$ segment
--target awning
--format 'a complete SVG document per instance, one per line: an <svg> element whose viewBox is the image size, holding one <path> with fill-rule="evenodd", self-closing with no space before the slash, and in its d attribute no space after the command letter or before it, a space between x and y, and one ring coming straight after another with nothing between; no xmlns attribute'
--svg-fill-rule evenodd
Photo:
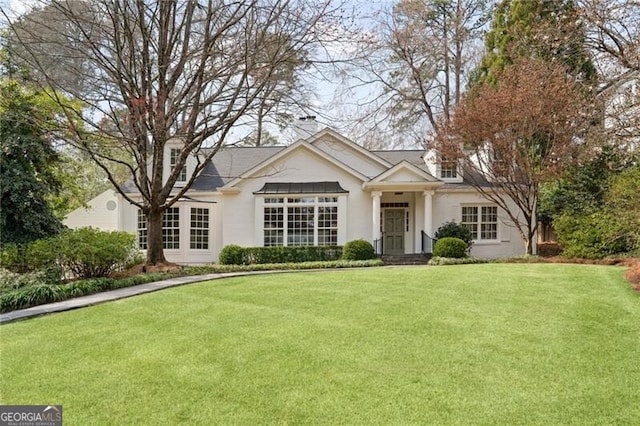
<svg viewBox="0 0 640 426"><path fill-rule="evenodd" d="M342 188L338 181L332 182L285 182L265 183L263 187L253 194L325 194L348 193L348 191Z"/></svg>

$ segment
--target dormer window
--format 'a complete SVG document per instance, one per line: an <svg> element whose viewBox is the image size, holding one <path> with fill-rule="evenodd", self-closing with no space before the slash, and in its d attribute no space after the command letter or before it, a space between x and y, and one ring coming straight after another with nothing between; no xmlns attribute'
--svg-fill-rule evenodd
<svg viewBox="0 0 640 426"><path fill-rule="evenodd" d="M170 173L174 173L173 172L178 162L179 157L181 153L181 149L177 148L171 148L170 153ZM187 174L186 165L184 165L177 178L176 183L182 183L186 182L187 178Z"/></svg>
<svg viewBox="0 0 640 426"><path fill-rule="evenodd" d="M455 179L458 177L457 170L457 162L448 160L443 158L440 164L440 179Z"/></svg>

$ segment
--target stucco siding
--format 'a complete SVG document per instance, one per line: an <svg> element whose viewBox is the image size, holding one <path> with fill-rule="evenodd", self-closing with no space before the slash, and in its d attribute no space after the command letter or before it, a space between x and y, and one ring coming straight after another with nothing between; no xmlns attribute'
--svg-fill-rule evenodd
<svg viewBox="0 0 640 426"><path fill-rule="evenodd" d="M74 229L85 227L92 227L107 231L114 231L119 229L118 218L118 210L121 203L117 196L113 190L107 190L97 196L88 202L86 208L79 208L69 213L63 222L68 227Z"/></svg>
<svg viewBox="0 0 640 426"><path fill-rule="evenodd" d="M498 208L498 238L494 241L477 241L472 245L471 255L486 258L493 258L509 256L520 255L525 253L524 244L516 228L504 210ZM462 219L462 206L478 206L495 205L478 194L470 192L455 192L449 193L437 192L434 198L434 218L433 222L434 232L444 223L453 220L457 223L461 223Z"/></svg>

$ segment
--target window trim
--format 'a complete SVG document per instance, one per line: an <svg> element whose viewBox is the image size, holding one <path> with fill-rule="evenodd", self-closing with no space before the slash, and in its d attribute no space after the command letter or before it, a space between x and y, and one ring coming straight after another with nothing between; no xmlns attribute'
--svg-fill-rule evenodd
<svg viewBox="0 0 640 426"><path fill-rule="evenodd" d="M462 204L460 208L460 225L472 224L477 226L475 231L476 237L472 239L474 243L480 244L492 244L500 242L499 209L496 204L482 203L475 203L471 204ZM483 231L483 225L495 225L495 238L487 239L480 238L483 232L494 232L492 231ZM495 209L495 221L483 221L483 209L490 208ZM476 208L475 217L475 221L471 222L465 221L464 208Z"/></svg>
<svg viewBox="0 0 640 426"><path fill-rule="evenodd" d="M306 246L310 244L293 244L290 240L290 236L296 228L289 228L293 221L291 215L297 215L291 211L297 209L311 209L303 214L313 217L312 246L337 246L339 235L339 194L283 194L279 196L268 195L263 197L262 218L262 246ZM273 219L266 221L268 210L271 219L275 213L277 225L281 223L281 227L266 226L275 222ZM334 226L324 226L327 222L326 215L330 215L328 222ZM267 236L268 232L280 232L280 235L274 234ZM320 216L325 216L322 224ZM309 227L305 229L309 232Z"/></svg>
<svg viewBox="0 0 640 426"><path fill-rule="evenodd" d="M206 251L210 250L210 235L211 213L211 209L206 207L199 207L189 206L189 250L200 251ZM201 245L204 247L194 247L194 237L196 238L195 245ZM194 223L197 225L201 223L204 226L194 226ZM196 217L194 220L194 210ZM202 220L197 220L202 216ZM199 214L198 211L202 211Z"/></svg>
<svg viewBox="0 0 640 426"><path fill-rule="evenodd" d="M181 223L181 213L179 205L169 208L163 212L162 224L163 222L162 230L163 250L180 250L180 245L181 231L180 227ZM137 227L136 232L138 249L143 250L148 250L148 222L141 209L137 209ZM177 210L177 227L167 227L166 222L168 221L167 216L169 210ZM169 248L167 246L167 241L169 236L166 230L178 230L172 236L172 242L177 242L177 246ZM140 243L144 240L144 244ZM175 225L175 218L174 220L173 219Z"/></svg>
<svg viewBox="0 0 640 426"><path fill-rule="evenodd" d="M173 173L178 158L182 152L182 148L172 147L169 150L169 174ZM185 162L184 166L180 172L180 173L176 179L176 184L185 184L187 181L187 162Z"/></svg>

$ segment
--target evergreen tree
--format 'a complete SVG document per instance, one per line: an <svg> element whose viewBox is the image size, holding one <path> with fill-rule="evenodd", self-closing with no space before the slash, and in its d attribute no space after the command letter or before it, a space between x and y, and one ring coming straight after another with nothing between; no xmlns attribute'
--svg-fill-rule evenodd
<svg viewBox="0 0 640 426"><path fill-rule="evenodd" d="M577 79L590 85L594 83L597 76L596 69L586 49L586 33L575 0L502 0L495 8L491 29L485 36L486 53L473 78L474 85L486 81L494 83L498 72L511 64L519 57L528 57L550 61L559 61Z"/></svg>
<svg viewBox="0 0 640 426"><path fill-rule="evenodd" d="M26 89L14 80L7 79L0 84L0 139L1 145L0 168L0 244L13 243L24 243L56 234L62 229L62 224L54 215L46 198L60 191L61 185L55 170L55 166L61 158L54 148L43 124L52 119L53 110L47 107L46 97L39 93Z"/></svg>

